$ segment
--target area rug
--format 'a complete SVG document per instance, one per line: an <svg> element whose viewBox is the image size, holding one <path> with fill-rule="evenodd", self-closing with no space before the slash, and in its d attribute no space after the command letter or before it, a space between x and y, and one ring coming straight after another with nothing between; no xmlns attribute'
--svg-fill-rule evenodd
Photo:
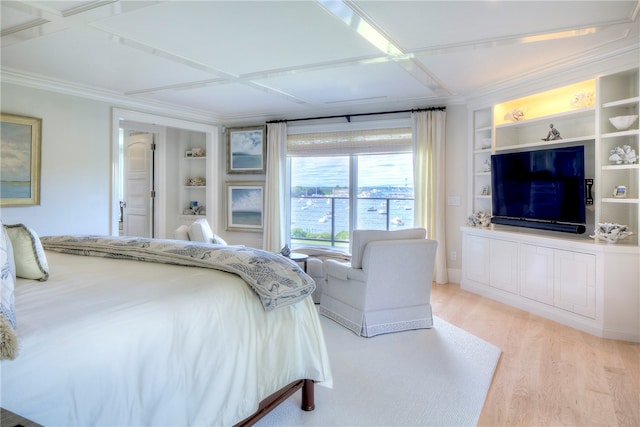
<svg viewBox="0 0 640 427"><path fill-rule="evenodd" d="M439 318L434 318L434 328L381 335L371 338L362 338L327 318L320 316L328 347L334 379L333 389L315 385L316 410L310 412L300 411L300 392L294 395L256 424L261 427L274 426L476 426L501 353L499 348Z"/></svg>

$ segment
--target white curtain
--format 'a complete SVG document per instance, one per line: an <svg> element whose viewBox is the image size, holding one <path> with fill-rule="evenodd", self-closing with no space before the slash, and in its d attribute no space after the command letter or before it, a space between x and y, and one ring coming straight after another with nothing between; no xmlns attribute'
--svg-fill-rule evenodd
<svg viewBox="0 0 640 427"><path fill-rule="evenodd" d="M286 184L286 123L277 123L267 124L267 166L264 198L265 202L264 211L263 248L268 251L279 252L284 245L285 240Z"/></svg>
<svg viewBox="0 0 640 427"><path fill-rule="evenodd" d="M415 193L414 216L414 225L425 227L429 238L434 239L438 242L435 264L434 279L438 285L448 283L448 277L446 261L445 202L445 133L446 111L423 111L412 113L413 148L414 158L414 183Z"/></svg>

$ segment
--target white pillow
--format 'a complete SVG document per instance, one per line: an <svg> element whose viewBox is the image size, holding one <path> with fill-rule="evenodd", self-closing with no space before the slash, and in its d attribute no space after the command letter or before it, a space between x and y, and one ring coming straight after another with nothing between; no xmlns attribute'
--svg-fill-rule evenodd
<svg viewBox="0 0 640 427"><path fill-rule="evenodd" d="M16 277L46 281L49 276L49 269L45 253L39 238L33 229L23 224L16 224L14 225L5 225L4 227L13 247L14 258L16 267Z"/></svg>
<svg viewBox="0 0 640 427"><path fill-rule="evenodd" d="M14 299L15 279L16 281L12 244L2 224L0 223L1 232L0 239L0 317L0 360L16 358L18 347L18 338L16 330L16 321Z"/></svg>
<svg viewBox="0 0 640 427"><path fill-rule="evenodd" d="M226 241L216 234L213 235L212 243L222 245L228 245Z"/></svg>
<svg viewBox="0 0 640 427"><path fill-rule="evenodd" d="M206 219L202 218L195 221L189 226L188 233L189 240L208 243L212 243L214 236L213 232Z"/></svg>
<svg viewBox="0 0 640 427"><path fill-rule="evenodd" d="M189 227L186 225L181 225L181 226L177 228L174 233L176 235L174 236L176 240L190 240L188 235Z"/></svg>

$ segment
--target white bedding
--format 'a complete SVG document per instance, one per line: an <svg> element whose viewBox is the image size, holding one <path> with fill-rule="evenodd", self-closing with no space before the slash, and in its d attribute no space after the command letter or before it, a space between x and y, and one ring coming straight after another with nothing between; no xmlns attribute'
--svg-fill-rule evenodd
<svg viewBox="0 0 640 427"><path fill-rule="evenodd" d="M45 426L144 426L231 425L254 413L260 400L296 379L312 379L330 387L332 382L329 361L316 309L311 298L267 312L251 289L239 276L211 269L72 255L46 251L51 277L47 282L18 279L15 295L20 351L15 361L1 361L1 406Z"/></svg>

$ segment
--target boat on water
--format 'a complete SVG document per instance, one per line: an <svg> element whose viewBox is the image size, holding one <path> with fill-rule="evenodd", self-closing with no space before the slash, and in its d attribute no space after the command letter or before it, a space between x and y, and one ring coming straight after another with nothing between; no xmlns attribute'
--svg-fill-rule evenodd
<svg viewBox="0 0 640 427"><path fill-rule="evenodd" d="M398 217L394 217L391 221L390 220L391 224L399 226L404 225L404 221L402 219Z"/></svg>

